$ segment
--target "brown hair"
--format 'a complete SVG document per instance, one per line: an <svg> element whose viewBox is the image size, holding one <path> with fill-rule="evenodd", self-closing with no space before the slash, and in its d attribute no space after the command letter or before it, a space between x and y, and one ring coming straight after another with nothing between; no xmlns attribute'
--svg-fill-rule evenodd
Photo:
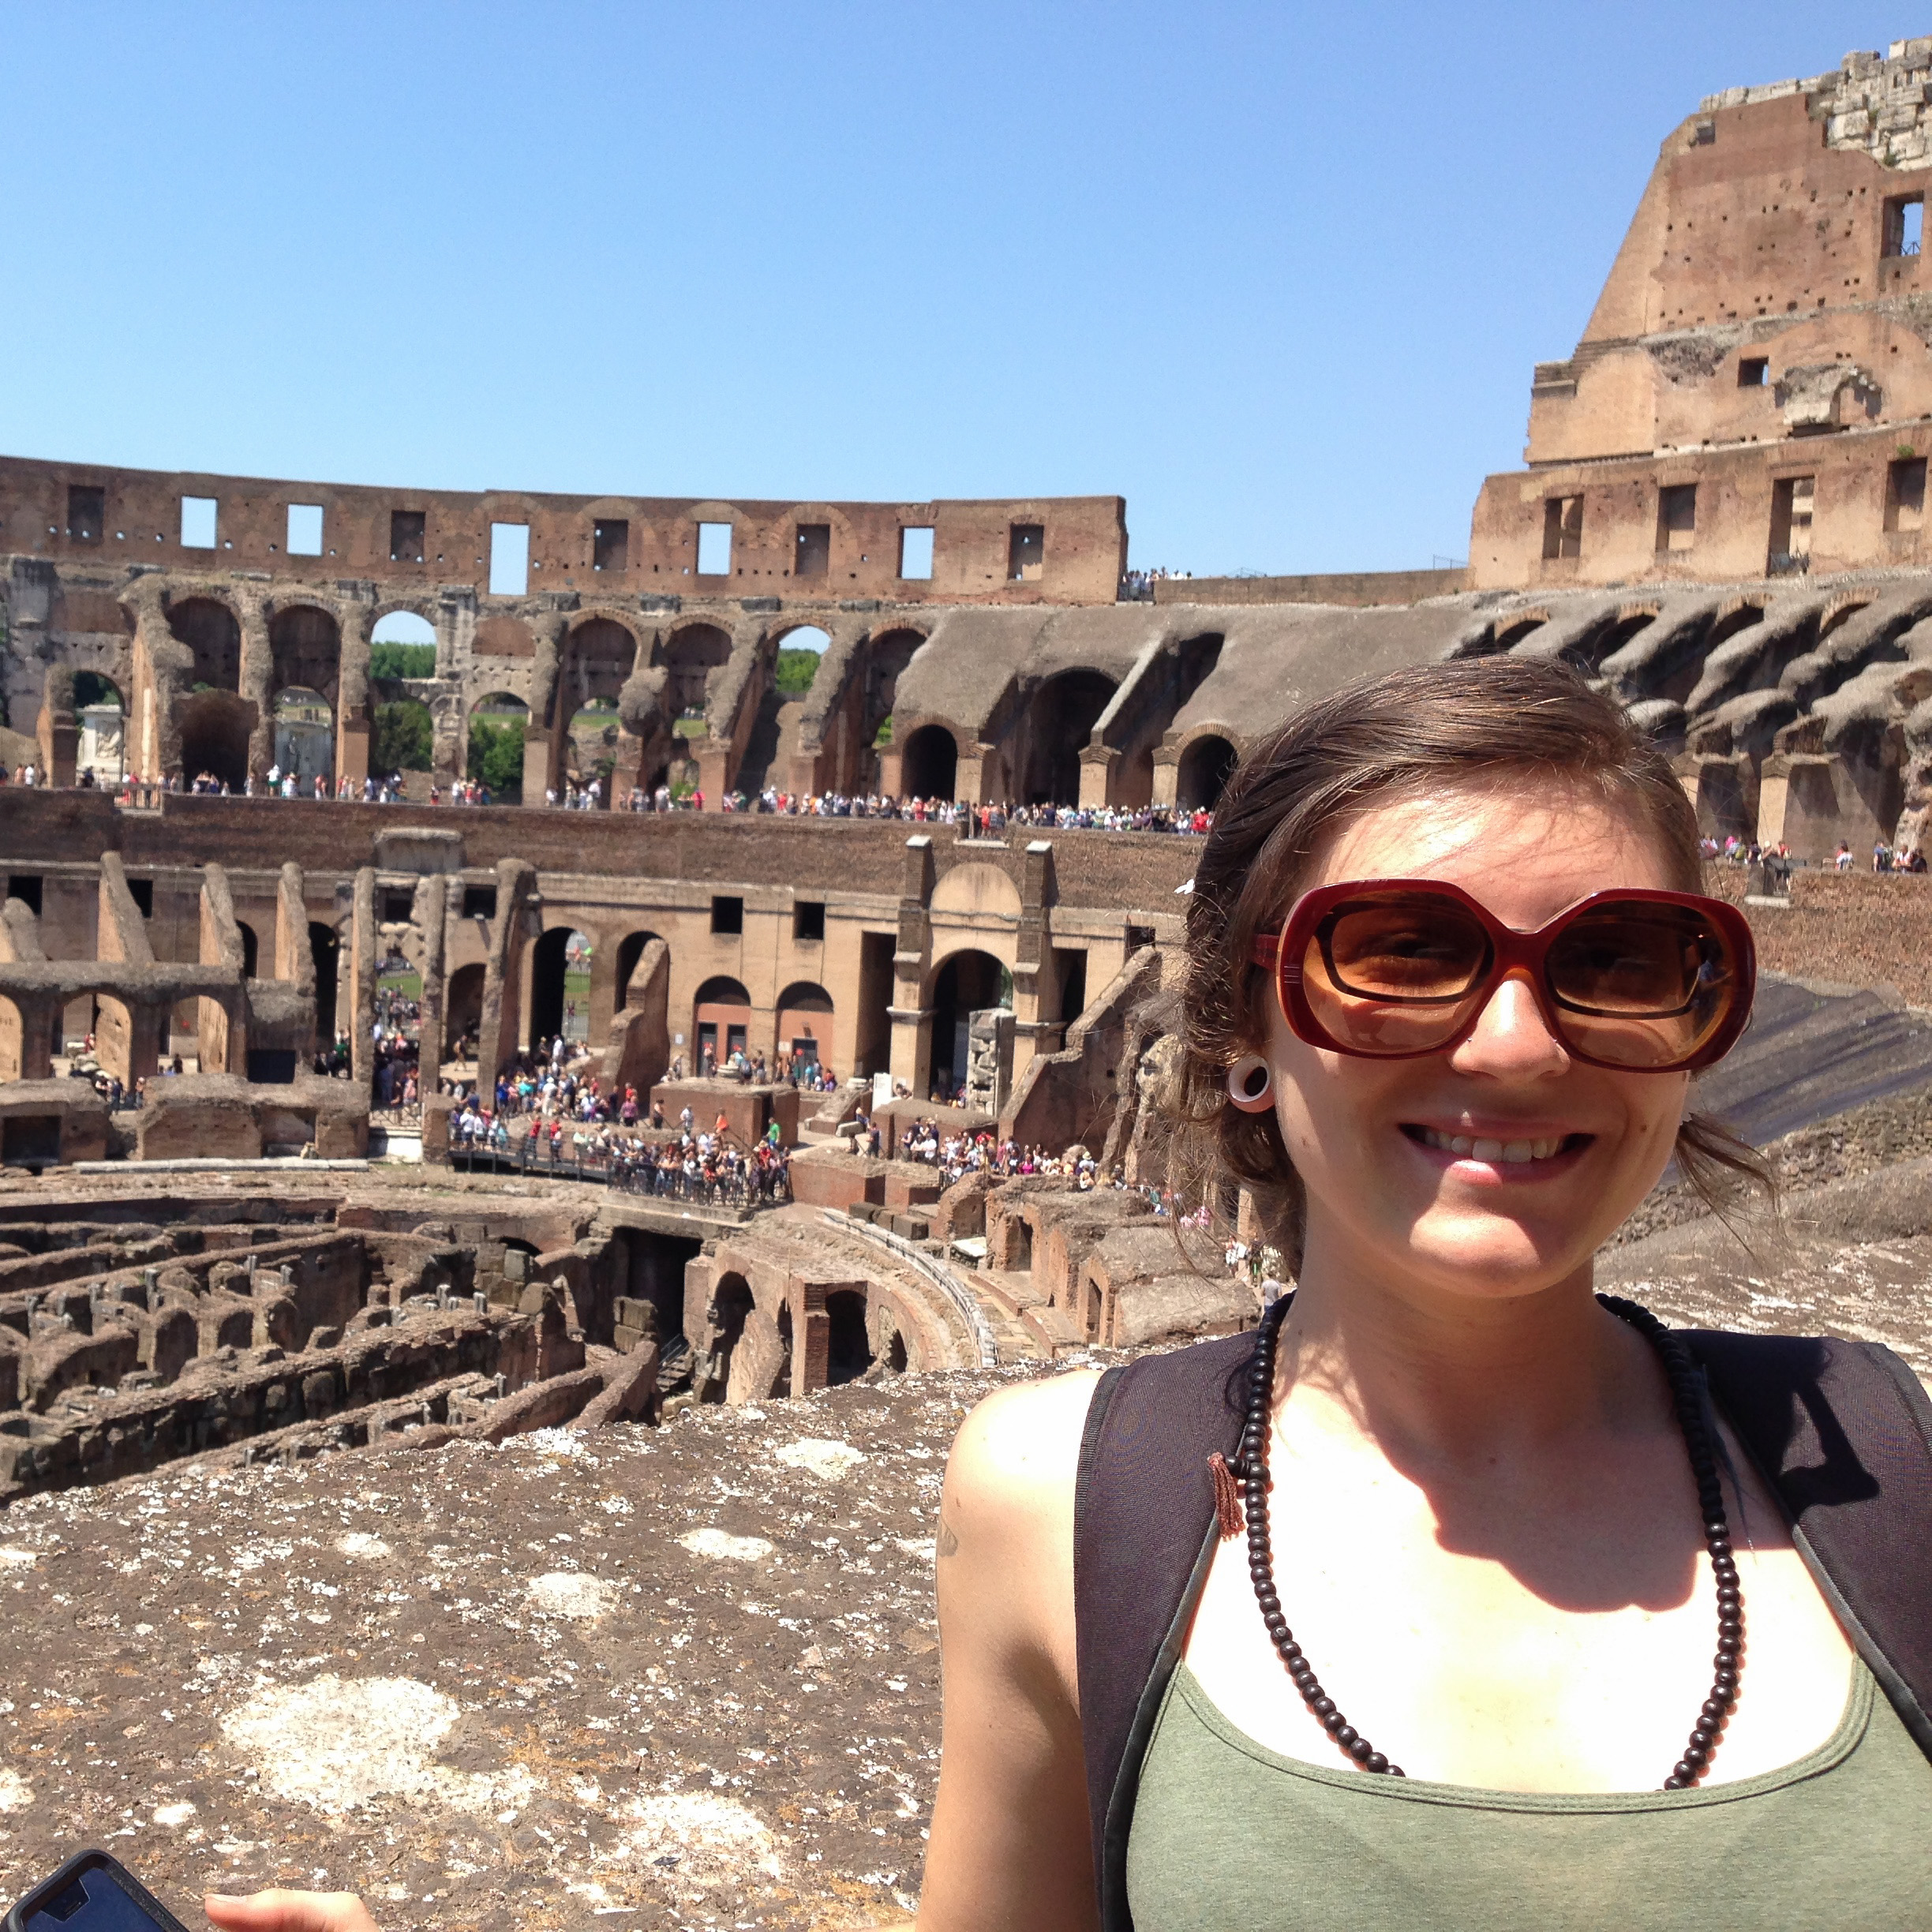
<svg viewBox="0 0 1932 1932"><path fill-rule="evenodd" d="M1233 1061L1265 1042L1271 976L1249 962L1253 939L1283 919L1320 844L1345 819L1393 796L1455 785L1556 783L1591 789L1630 814L1653 836L1674 889L1702 891L1702 861L1696 816L1667 758L1617 704L1562 661L1498 657L1411 666L1346 688L1300 711L1245 757L1217 805L1189 900L1181 1061L1174 1084L1174 1178L1185 1193L1211 1202L1224 1197L1230 1179L1245 1185L1292 1267L1298 1267L1305 1196L1271 1110L1251 1114L1229 1105L1225 1080ZM1712 1118L1691 1114L1680 1125L1675 1153L1683 1178L1715 1211L1723 1214L1747 1182L1763 1189L1775 1211L1777 1184L1761 1155Z"/></svg>

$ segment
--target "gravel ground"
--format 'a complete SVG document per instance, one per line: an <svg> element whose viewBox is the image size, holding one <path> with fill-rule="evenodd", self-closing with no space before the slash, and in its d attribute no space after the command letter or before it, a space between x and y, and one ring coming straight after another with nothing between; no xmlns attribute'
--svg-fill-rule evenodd
<svg viewBox="0 0 1932 1932"><path fill-rule="evenodd" d="M707 1409L665 1428L544 1432L504 1443L339 1455L296 1469L174 1467L146 1478L18 1503L0 1518L0 1599L9 1611L0 1751L0 1893L13 1896L82 1844L103 1843L191 1925L203 1888L242 1892L273 1882L361 1891L384 1927L866 1926L902 1919L915 1900L938 1764L939 1688L930 1553L945 1451L966 1407L1017 1372L993 1371L852 1386L762 1410Z"/></svg>

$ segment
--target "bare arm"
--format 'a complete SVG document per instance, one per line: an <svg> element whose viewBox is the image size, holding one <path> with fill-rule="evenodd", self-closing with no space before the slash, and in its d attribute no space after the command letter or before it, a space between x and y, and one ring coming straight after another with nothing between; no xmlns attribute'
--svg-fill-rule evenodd
<svg viewBox="0 0 1932 1932"><path fill-rule="evenodd" d="M1076 1672L1073 1558L1073 1496L1080 1440L1095 1376L1080 1372L1007 1390L984 1402L964 1424L951 1454L943 1492L937 1567L944 1700L942 1759L918 1923L921 1932L1076 1932L1097 1926Z"/></svg>

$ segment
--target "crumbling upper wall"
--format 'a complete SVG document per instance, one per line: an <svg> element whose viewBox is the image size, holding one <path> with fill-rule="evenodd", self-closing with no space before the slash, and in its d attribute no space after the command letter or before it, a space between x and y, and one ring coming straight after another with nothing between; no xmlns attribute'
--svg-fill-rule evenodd
<svg viewBox="0 0 1932 1932"><path fill-rule="evenodd" d="M527 526L530 589L623 595L814 596L826 601L886 597L906 601L1112 603L1127 559L1124 500L1110 496L826 504L394 489L0 458L0 553L139 565L242 571L268 578L354 578L425 590L457 584L488 594L492 524ZM732 535L724 571L699 571L699 524L729 524ZM901 578L901 532L933 532L930 576ZM183 499L215 499L213 543L184 544ZM320 511L320 552L289 553L291 505Z"/></svg>

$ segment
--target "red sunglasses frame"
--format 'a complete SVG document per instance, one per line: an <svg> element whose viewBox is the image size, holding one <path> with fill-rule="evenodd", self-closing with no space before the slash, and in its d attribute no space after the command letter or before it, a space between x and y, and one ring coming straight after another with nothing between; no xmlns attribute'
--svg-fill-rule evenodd
<svg viewBox="0 0 1932 1932"><path fill-rule="evenodd" d="M1506 926L1469 893L1447 881L1385 878L1346 882L1314 889L1294 901L1277 936L1257 936L1251 949L1252 964L1270 969L1283 1017L1297 1036L1309 1045L1355 1057L1395 1059L1451 1051L1469 1036L1503 981L1515 972L1525 976L1548 1029L1574 1060L1619 1072L1695 1073L1716 1063L1735 1043L1749 1021L1755 989L1755 948L1749 923L1727 902L1699 895L1646 889L1614 889L1586 896L1537 930L1524 931ZM1566 1011L1548 983L1548 957L1552 944L1578 918L1611 904L1676 905L1695 910L1715 927L1733 954L1735 992L1731 1007L1713 1034L1689 1057L1664 1065L1640 1068L1598 1058L1573 1044L1560 1016ZM1451 1036L1436 1046L1392 1053L1372 1053L1336 1039L1317 1019L1303 989L1303 964L1310 938L1331 909L1353 896L1391 890L1440 897L1465 908L1477 918L1490 940L1492 957L1488 971L1470 994L1470 1012Z"/></svg>

